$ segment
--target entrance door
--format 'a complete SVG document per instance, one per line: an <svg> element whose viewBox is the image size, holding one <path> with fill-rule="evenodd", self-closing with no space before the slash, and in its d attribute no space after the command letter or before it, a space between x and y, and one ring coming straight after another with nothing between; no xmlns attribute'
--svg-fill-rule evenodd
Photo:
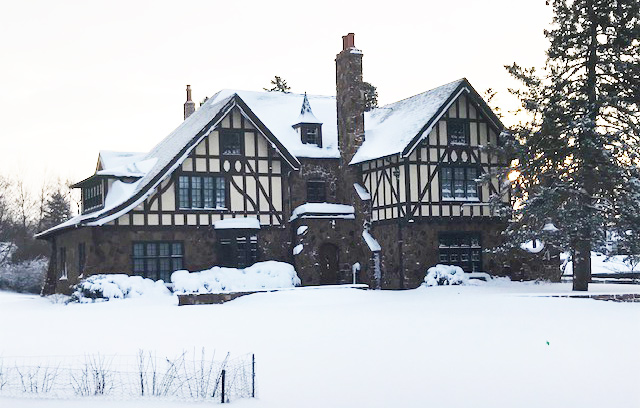
<svg viewBox="0 0 640 408"><path fill-rule="evenodd" d="M319 253L319 262L320 284L338 284L339 255L339 251L337 246L329 243L325 243L320 246Z"/></svg>

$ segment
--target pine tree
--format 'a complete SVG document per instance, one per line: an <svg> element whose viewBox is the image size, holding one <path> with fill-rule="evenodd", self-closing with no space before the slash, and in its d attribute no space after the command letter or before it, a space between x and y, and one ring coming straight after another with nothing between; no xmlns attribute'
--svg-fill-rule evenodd
<svg viewBox="0 0 640 408"><path fill-rule="evenodd" d="M363 82L364 91L365 107L365 111L369 111L373 109L378 107L378 103L377 99L378 97L377 88L371 84L367 82Z"/></svg>
<svg viewBox="0 0 640 408"><path fill-rule="evenodd" d="M275 76L271 81L272 88L262 88L266 91L272 92L275 91L279 92L288 93L290 92L290 88L285 80L278 76Z"/></svg>
<svg viewBox="0 0 640 408"><path fill-rule="evenodd" d="M587 290L591 275L590 251L603 243L605 230L615 231L622 239L640 234L639 223L640 175L638 169L640 161L640 116L639 112L640 78L640 3L636 0L551 0L554 13L552 28L544 33L550 42L546 66L541 76L532 69L524 69L515 64L507 67L508 71L524 85L522 89L513 91L520 99L531 119L511 130L512 139L505 144L515 155L519 177L515 180L513 194L517 204L507 233L513 243L537 237L572 253L574 266L573 290Z"/></svg>
<svg viewBox="0 0 640 408"><path fill-rule="evenodd" d="M42 223L43 229L47 229L52 227L67 220L71 217L71 208L69 199L63 193L60 188L52 193L46 202L44 212Z"/></svg>

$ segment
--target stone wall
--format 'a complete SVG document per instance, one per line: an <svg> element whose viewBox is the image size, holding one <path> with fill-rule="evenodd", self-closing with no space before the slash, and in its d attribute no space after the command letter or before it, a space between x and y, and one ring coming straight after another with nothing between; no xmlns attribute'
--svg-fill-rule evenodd
<svg viewBox="0 0 640 408"><path fill-rule="evenodd" d="M57 251L62 247L66 248L67 268L67 280L57 280L59 260L54 261L48 277L50 283L58 293L69 293L71 286L77 283L79 277L78 266L78 244L85 243L86 256L84 276L102 273L119 273L132 274L132 250L134 241L182 241L184 245L184 268L191 271L197 271L210 268L218 263L216 251L216 233L212 227L199 227L187 226L166 228L158 227L147 227L104 226L100 227L85 227L60 233L54 238ZM258 261L275 260L291 263L290 248L291 243L289 229L274 227L258 230Z"/></svg>
<svg viewBox="0 0 640 408"><path fill-rule="evenodd" d="M371 230L372 235L376 238L382 247L381 257L382 283L383 288L394 289L403 288L408 289L417 287L422 283L427 269L439 263L439 246L438 233L443 232L458 232L471 231L480 233L483 250L499 244L501 239L500 234L505 225L480 221L460 220L449 220L444 222L403 223L399 234L399 224L394 222L374 224ZM491 272L498 274L504 270L501 262L492 254L482 253L482 264L484 271Z"/></svg>

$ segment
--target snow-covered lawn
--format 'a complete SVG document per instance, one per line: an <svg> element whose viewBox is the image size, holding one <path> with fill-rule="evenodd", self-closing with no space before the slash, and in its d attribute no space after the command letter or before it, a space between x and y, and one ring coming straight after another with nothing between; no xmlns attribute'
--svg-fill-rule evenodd
<svg viewBox="0 0 640 408"><path fill-rule="evenodd" d="M497 283L475 286L424 287L406 291L369 291L343 288L299 289L249 295L224 304L178 307L176 296L147 297L86 304L54 304L41 297L0 292L0 356L81 355L85 353L134 354L141 348L171 355L194 348L238 355L255 352L257 363L258 399L231 401L236 407L498 407L640 407L640 303L619 303L584 299L552 298L543 295L570 293L570 284ZM211 406L207 403L105 400L97 399L51 400L0 397L0 406L13 408L155 407ZM591 293L640 293L640 285L593 285Z"/></svg>

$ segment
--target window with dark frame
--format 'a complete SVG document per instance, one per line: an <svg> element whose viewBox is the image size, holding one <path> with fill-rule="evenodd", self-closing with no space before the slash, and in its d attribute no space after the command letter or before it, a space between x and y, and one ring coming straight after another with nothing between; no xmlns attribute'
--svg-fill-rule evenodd
<svg viewBox="0 0 640 408"><path fill-rule="evenodd" d="M324 181L316 180L309 180L306 185L307 193L307 202L314 203L319 203L326 202L326 184Z"/></svg>
<svg viewBox="0 0 640 408"><path fill-rule="evenodd" d="M178 201L180 209L222 209L226 208L226 181L224 177L220 176L188 176L184 175L178 177Z"/></svg>
<svg viewBox="0 0 640 408"><path fill-rule="evenodd" d="M83 187L82 191L83 199L83 212L102 207L103 203L103 198L102 183L101 181L87 187Z"/></svg>
<svg viewBox="0 0 640 408"><path fill-rule="evenodd" d="M301 137L302 143L307 144L313 144L319 146L317 147L322 147L321 127L317 124L302 124L300 130L301 128Z"/></svg>
<svg viewBox="0 0 640 408"><path fill-rule="evenodd" d="M68 278L67 268L66 249L67 248L63 247L62 246L59 250L59 266L58 277L61 281Z"/></svg>
<svg viewBox="0 0 640 408"><path fill-rule="evenodd" d="M242 133L237 131L220 131L220 151L222 155L242 155L243 148L242 137Z"/></svg>
<svg viewBox="0 0 640 408"><path fill-rule="evenodd" d="M245 268L255 263L258 258L258 239L255 231L229 230L217 231L218 239L218 263L222 266L236 268Z"/></svg>
<svg viewBox="0 0 640 408"><path fill-rule="evenodd" d="M85 267L86 261L86 256L85 243L79 243L78 246L78 274L79 276L83 275Z"/></svg>
<svg viewBox="0 0 640 408"><path fill-rule="evenodd" d="M459 232L455 233L439 233L439 263L443 264L460 266L465 272L480 271L482 268L482 249L481 245L480 234L476 232Z"/></svg>
<svg viewBox="0 0 640 408"><path fill-rule="evenodd" d="M132 255L133 271L135 275L141 276L155 280L162 280L166 283L171 282L171 273L177 270L183 269L184 259L184 250L182 241L170 241L166 242L158 241L144 241L142 242L134 242Z"/></svg>
<svg viewBox="0 0 640 408"><path fill-rule="evenodd" d="M449 144L464 145L469 145L469 121L449 119L447 122L447 132L448 136Z"/></svg>
<svg viewBox="0 0 640 408"><path fill-rule="evenodd" d="M469 199L473 200L479 198L477 181L478 173L477 167L473 166L442 166L440 169L440 186L441 196L443 200L452 199Z"/></svg>

